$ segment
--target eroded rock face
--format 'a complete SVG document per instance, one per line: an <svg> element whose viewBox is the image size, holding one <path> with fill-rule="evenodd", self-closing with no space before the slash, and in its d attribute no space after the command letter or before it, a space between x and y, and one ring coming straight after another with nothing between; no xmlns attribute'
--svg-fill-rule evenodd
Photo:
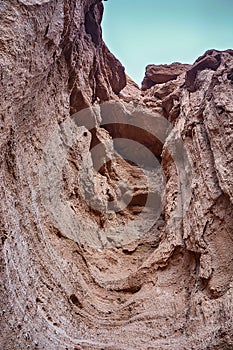
<svg viewBox="0 0 233 350"><path fill-rule="evenodd" d="M233 109L232 103L233 91L231 83L232 49L222 52L211 50L197 60L194 64L186 73L179 76L176 80L152 87L143 94L143 102L154 110L164 114L181 133L192 169L192 198L187 213L183 219L180 231L185 246L188 251L193 253L193 257L196 261L196 275L194 285L190 295L191 314L198 311L195 305L196 296L203 298L200 302L203 307L205 296L210 299L208 309L221 304L223 308L227 307L228 329L225 334L232 334L232 308L225 305L232 305L232 289L231 285L233 268L232 263L232 175L232 129ZM168 188L167 204L170 209L167 210L169 220L171 214L174 197L174 179L177 175L174 171L170 155L166 150L166 143L162 155L162 164L168 172L167 186L171 186L169 192ZM231 348L231 342L228 337L223 340L219 334L214 338L213 334L208 343L199 344L198 347L212 349ZM193 336L192 325L195 319L190 316L189 334ZM211 318L221 314L220 310L213 311ZM216 323L221 323L220 318L216 319Z"/></svg>
<svg viewBox="0 0 233 350"><path fill-rule="evenodd" d="M127 83L124 89L120 92L119 96L123 101L128 102L139 102L140 100L141 94L141 90L137 84L128 76L126 76L126 79Z"/></svg>
<svg viewBox="0 0 233 350"><path fill-rule="evenodd" d="M142 90L145 90L157 84L161 84L175 79L184 72L186 72L190 67L190 65L176 62L169 65L165 64L166 65L147 65L146 70L145 77L142 83Z"/></svg>
<svg viewBox="0 0 233 350"><path fill-rule="evenodd" d="M3 349L138 349L233 349L232 306L233 237L232 226L232 128L233 104L232 69L233 59L231 50L223 52L209 51L192 66L183 67L177 76L153 86L140 96L138 89L130 79L126 79L123 67L108 50L102 40L100 23L103 9L101 1L14 0L1 2L0 9L2 15L0 53L1 75L1 151L0 155L1 231L1 331L0 344ZM154 163L149 159L155 157L159 160ZM147 201L151 194L153 201Z"/></svg>

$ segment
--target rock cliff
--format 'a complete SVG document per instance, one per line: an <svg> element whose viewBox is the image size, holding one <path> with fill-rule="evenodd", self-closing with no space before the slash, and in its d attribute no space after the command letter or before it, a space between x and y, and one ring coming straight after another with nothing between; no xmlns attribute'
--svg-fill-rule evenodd
<svg viewBox="0 0 233 350"><path fill-rule="evenodd" d="M233 221L232 212L233 190L232 178L233 74L233 51L209 50L192 65L178 64L157 66L149 65L141 89L126 75L121 64L109 51L102 39L101 24L103 5L100 0L9 0L0 2L1 23L0 54L1 83L0 138L0 227L1 291L0 314L1 329L0 342L2 349L45 349L49 350L108 349L186 350L190 349L229 350L233 348Z"/></svg>

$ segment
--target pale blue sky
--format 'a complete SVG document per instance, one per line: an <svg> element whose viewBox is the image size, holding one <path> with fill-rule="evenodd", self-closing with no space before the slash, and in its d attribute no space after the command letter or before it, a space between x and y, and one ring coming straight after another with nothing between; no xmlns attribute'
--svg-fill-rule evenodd
<svg viewBox="0 0 233 350"><path fill-rule="evenodd" d="M105 10L102 25L104 39L110 49L126 68L126 72L138 83L140 83L144 75L146 64L152 64L171 63L175 61L187 63L193 63L197 57L203 54L206 50L212 48L221 49L233 48L233 0L198 0L192 1L186 0L109 0L104 2Z"/></svg>

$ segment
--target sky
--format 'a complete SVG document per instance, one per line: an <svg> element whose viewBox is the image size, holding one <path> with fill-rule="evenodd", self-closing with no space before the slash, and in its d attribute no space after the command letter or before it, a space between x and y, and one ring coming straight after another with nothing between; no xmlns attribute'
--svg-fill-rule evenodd
<svg viewBox="0 0 233 350"><path fill-rule="evenodd" d="M139 84L140 84L144 76L146 64L168 64L174 62L192 63L207 50L213 48L221 50L229 48L233 48L233 0L139 0L109 0L103 2L105 8L102 26L104 40L111 51L121 62L125 66L127 74Z"/></svg>

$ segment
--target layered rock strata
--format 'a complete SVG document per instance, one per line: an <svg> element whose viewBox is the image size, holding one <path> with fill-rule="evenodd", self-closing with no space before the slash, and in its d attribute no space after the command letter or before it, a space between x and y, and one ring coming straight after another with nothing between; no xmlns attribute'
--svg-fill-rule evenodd
<svg viewBox="0 0 233 350"><path fill-rule="evenodd" d="M1 331L0 343L2 349L73 349L170 349L233 349L233 316L232 273L233 269L232 166L233 87L232 82L233 51L209 51L192 65L173 65L169 67L149 67L146 77L154 83L143 86L143 92L125 75L123 67L103 43L100 26L103 10L102 1L90 0L79 1L69 0L12 0L1 2L1 39L0 43L1 91L0 213L1 217L1 304L0 309ZM152 193L155 206L148 204L148 197ZM152 217L153 225L146 225ZM158 160L151 166L153 157Z"/></svg>

